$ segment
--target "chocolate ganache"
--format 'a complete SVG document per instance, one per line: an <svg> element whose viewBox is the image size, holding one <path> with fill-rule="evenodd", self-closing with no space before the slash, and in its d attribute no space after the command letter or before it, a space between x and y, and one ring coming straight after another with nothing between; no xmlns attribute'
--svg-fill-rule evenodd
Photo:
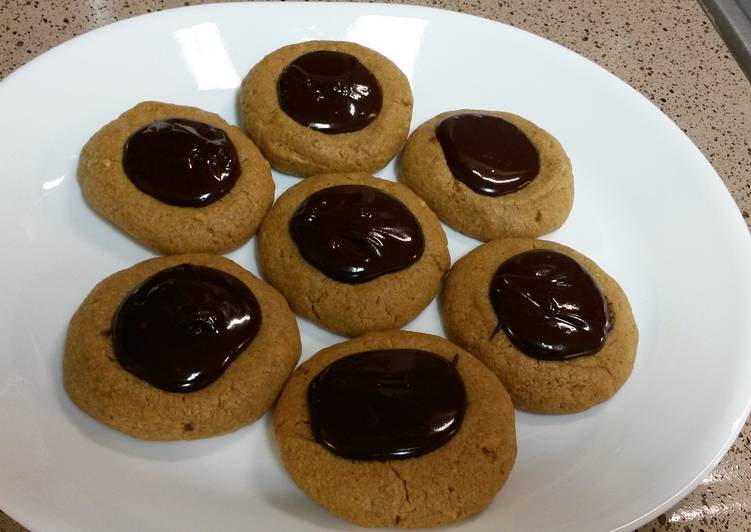
<svg viewBox="0 0 751 532"><path fill-rule="evenodd" d="M305 260L327 276L338 281L351 284L367 282L385 274L405 269L420 259L424 249L424 236L418 221L405 205L392 196L376 188L363 185L339 185L319 190L304 200L290 219L290 235Z"/></svg>
<svg viewBox="0 0 751 532"><path fill-rule="evenodd" d="M113 320L113 347L118 362L126 370L156 387L171 392L192 392L207 386L217 379L242 350L253 341L261 325L261 310L253 293L245 284L230 274L210 267L183 264L159 272L146 280L132 291L120 306Z"/></svg>
<svg viewBox="0 0 751 532"><path fill-rule="evenodd" d="M516 191L528 185L538 174L540 170L539 154L527 136L514 124L495 116L472 113L449 116L443 120L436 126L436 135L442 148L447 163L452 175L476 193L488 196L502 196Z"/></svg>
<svg viewBox="0 0 751 532"><path fill-rule="evenodd" d="M466 390L462 379L456 368L457 358L453 362L430 352L412 349L390 349L356 353L337 360L319 373L309 385L308 394L311 429L316 441L338 456L360 460L381 460L417 457L437 449L449 441L461 426L466 408Z"/></svg>
<svg viewBox="0 0 751 532"><path fill-rule="evenodd" d="M374 75L355 57L347 53L320 50L308 53L297 58L284 69L277 82L277 94L280 107L289 116L301 125L326 134L346 133L361 130L373 121L381 110L383 98L380 86Z"/></svg>
<svg viewBox="0 0 751 532"><path fill-rule="evenodd" d="M512 343L525 354L544 360L563 360L594 353L601 350L611 326L608 304L596 282L579 263L569 256L551 250L532 250L513 256L500 265L490 284L489 297L499 321L498 327L503 329Z"/></svg>
<svg viewBox="0 0 751 532"><path fill-rule="evenodd" d="M139 190L167 204L186 207L202 207L218 200L230 191L241 174L239 159L234 145L223 130L202 122L181 118L154 121L132 135L125 143L123 157L123 169L126 175Z"/></svg>

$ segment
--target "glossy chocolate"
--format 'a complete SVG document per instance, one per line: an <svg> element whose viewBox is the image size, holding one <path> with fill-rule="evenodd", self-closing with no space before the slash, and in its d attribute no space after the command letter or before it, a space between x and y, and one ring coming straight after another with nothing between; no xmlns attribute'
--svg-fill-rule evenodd
<svg viewBox="0 0 751 532"><path fill-rule="evenodd" d="M171 392L192 392L207 386L217 379L242 350L253 341L261 325L261 311L255 296L245 284L230 274L209 267L185 264L161 271L149 278L131 292L118 309L113 321L113 346L117 360L124 369L160 389Z"/></svg>
<svg viewBox="0 0 751 532"><path fill-rule="evenodd" d="M501 264L492 280L489 292L490 300L499 320L498 327L503 329L512 343L521 351L535 358L547 360L562 360L595 353L602 348L611 326L608 304L596 282L577 261L567 255L547 250L532 250L514 256Z"/></svg>
<svg viewBox="0 0 751 532"><path fill-rule="evenodd" d="M311 383L308 390L311 429L316 441L338 456L360 460L381 460L410 458L428 453L444 445L460 429L466 407L466 393L463 381L456 368L457 357L454 363L433 353L411 349L393 349L362 352L339 359L320 372Z"/></svg>
<svg viewBox="0 0 751 532"><path fill-rule="evenodd" d="M476 193L488 196L500 196L514 192L526 186L538 175L540 168L539 154L529 138L517 127L511 123L498 117L472 113L449 116L437 125L435 132L443 151L448 166L454 177L463 183Z"/></svg>
<svg viewBox="0 0 751 532"><path fill-rule="evenodd" d="M363 185L342 185L319 190L308 197L298 208L290 220L290 234L305 260L327 276L340 282L352 284L367 282L385 274L405 269L419 260L424 250L424 238L419 222L406 206L392 196L376 188Z"/></svg>
<svg viewBox="0 0 751 532"><path fill-rule="evenodd" d="M381 110L383 97L380 86L373 74L352 55L334 51L315 51L300 56L287 66L278 78L277 91L279 104L282 110L294 120L302 125L323 133L332 134L351 132L361 130L373 121Z"/></svg>
<svg viewBox="0 0 751 532"><path fill-rule="evenodd" d="M201 207L216 201L229 192L239 178L241 171L238 155L232 142L223 130L202 122L180 118L154 121L134 134L125 143L123 157L123 171L138 189L167 204L188 207Z"/></svg>

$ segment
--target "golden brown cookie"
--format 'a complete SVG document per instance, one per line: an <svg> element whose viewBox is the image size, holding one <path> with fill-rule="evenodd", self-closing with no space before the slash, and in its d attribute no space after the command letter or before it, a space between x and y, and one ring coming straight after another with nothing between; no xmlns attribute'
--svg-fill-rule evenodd
<svg viewBox="0 0 751 532"><path fill-rule="evenodd" d="M220 256L205 254L188 254L151 259L114 274L99 283L85 299L70 322L65 346L64 363L64 386L69 396L78 407L99 421L135 437L150 440L198 439L233 431L261 417L272 405L299 358L301 347L297 323L284 298L275 290L230 260ZM260 327L254 337L216 379L196 391L182 392L165 391L124 369L116 355L114 336L118 333L114 321L120 307L136 287L159 272L185 264L208 267L231 275L251 290L260 309ZM191 327L201 326L197 318L189 317Z"/></svg>
<svg viewBox="0 0 751 532"><path fill-rule="evenodd" d="M388 331L369 334L322 350L297 369L283 390L274 413L274 428L284 465L294 481L307 495L336 515L361 526L414 528L444 525L477 513L485 508L504 484L510 472L516 456L516 443L513 407L507 393L497 378L470 354L438 336L402 331ZM325 368L349 355L376 350L425 350L454 363L466 390L466 409L460 427L446 443L426 454L402 459L365 460L342 458L317 441L311 428L311 411L309 407L309 386Z"/></svg>
<svg viewBox="0 0 751 532"><path fill-rule="evenodd" d="M581 411L612 397L632 373L638 340L638 331L628 300L619 285L591 260L569 247L549 241L529 239L503 239L489 242L475 249L456 263L447 278L441 300L442 314L448 337L483 361L504 383L516 407L530 412L560 414ZM574 259L595 282L604 297L610 328L599 351L561 360L550 359L550 354L531 356L520 350L510 338L505 328L501 327L491 299L491 284L500 266L510 259L531 250L550 250ZM554 317L556 326L571 330L582 325L577 309L583 308L578 300L566 301L567 295L549 291L554 297L537 298L528 285L521 285L520 294L546 312L547 319ZM552 275L539 269L540 275L565 287L569 274L560 275L560 269Z"/></svg>
<svg viewBox="0 0 751 532"><path fill-rule="evenodd" d="M399 179L421 196L443 221L465 234L483 240L514 236L537 237L560 227L568 217L573 203L573 178L571 164L559 142L548 133L528 120L510 113L492 111L458 110L440 114L421 125L410 136L400 157ZM526 136L539 154L539 173L521 189L503 195L493 196L477 192L455 177L451 170L437 133L437 127L444 119L467 114L477 114L500 118L512 124Z"/></svg>
<svg viewBox="0 0 751 532"><path fill-rule="evenodd" d="M265 279L285 295L296 313L332 331L349 336L355 336L371 331L399 328L417 316L435 296L442 276L450 264L446 237L437 218L421 199L404 186L397 183L376 178L364 173L350 173L315 176L301 182L284 193L270 210L258 233L259 262ZM405 217L412 216L412 237L400 231L410 228L394 222L394 218L383 217L377 202L384 197L408 212ZM335 187L354 187L355 193L350 200L346 195L339 212L334 208L337 204L331 197L327 207L313 204L322 193L341 190ZM323 263L341 261L336 272L325 272L303 255L303 244L311 244ZM315 218L322 224L304 227L298 243L292 238L292 221L298 212L298 219ZM376 203L366 204L358 192L363 189ZM363 228L358 219L368 220L369 215L376 226ZM373 275L359 279L349 279L349 274L358 273ZM381 264L393 267L390 273L379 274ZM400 262L407 253L413 262ZM424 240L424 246L419 250L418 236ZM332 227L325 226L327 220L334 223Z"/></svg>
<svg viewBox="0 0 751 532"><path fill-rule="evenodd" d="M240 115L244 128L274 167L282 172L303 177L323 173L362 171L373 172L383 167L392 159L404 142L409 132L413 99L408 79L393 62L375 51L355 43L335 41L310 41L284 47L269 54L250 70L242 84L239 96ZM340 52L351 55L375 77L381 90L382 104L374 119L362 129L332 134L313 129L297 121L281 108L278 90L280 76L291 63L306 54L320 51ZM356 90L357 85L347 82L348 89ZM359 97L351 102L357 105Z"/></svg>
<svg viewBox="0 0 751 532"><path fill-rule="evenodd" d="M143 102L130 109L96 133L83 148L78 165L78 176L85 199L93 209L132 237L148 247L165 254L227 251L244 243L254 234L263 217L273 201L274 187L269 165L255 146L239 128L230 125L219 116L196 108L157 102ZM169 119L184 119L201 122L223 131L234 146L239 162L239 177L229 191L211 203L199 207L171 204L141 190L126 174L124 168L124 147L136 132L155 122Z"/></svg>

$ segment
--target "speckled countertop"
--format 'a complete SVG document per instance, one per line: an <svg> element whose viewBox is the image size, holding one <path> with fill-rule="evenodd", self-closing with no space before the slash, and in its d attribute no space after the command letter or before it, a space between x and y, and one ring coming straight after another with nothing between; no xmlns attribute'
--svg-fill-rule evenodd
<svg viewBox="0 0 751 532"><path fill-rule="evenodd" d="M619 1L614 0L433 0L412 2L456 10L504 22L541 35L576 51L602 65L646 95L684 130L708 158L725 181L749 225L751 208L751 86L697 2L690 0L655 2L648 0ZM91 29L136 15L172 7L203 3L199 1L109 0L0 0L0 79L47 49ZM658 531L751 530L751 424L747 423L731 450L712 473L681 503L641 529ZM25 529L0 512L0 532L17 532Z"/></svg>

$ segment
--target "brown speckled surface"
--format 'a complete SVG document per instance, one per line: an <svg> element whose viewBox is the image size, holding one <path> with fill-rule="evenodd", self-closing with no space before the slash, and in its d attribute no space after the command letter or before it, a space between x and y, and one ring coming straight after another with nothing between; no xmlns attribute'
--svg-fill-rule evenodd
<svg viewBox="0 0 751 532"><path fill-rule="evenodd" d="M749 225L751 205L751 87L699 5L692 0L665 1L567 0L434 0L412 2L461 11L504 22L539 34L576 51L600 64L645 94L682 128L710 160L729 188ZM47 1L0 0L0 79L32 58L55 45L94 28L135 15L166 8L203 2L168 1L58 0ZM670 531L751 530L749 507L751 500L751 427L748 422L730 452L696 490L674 508L640 530ZM0 512L0 532L17 532L25 530Z"/></svg>

